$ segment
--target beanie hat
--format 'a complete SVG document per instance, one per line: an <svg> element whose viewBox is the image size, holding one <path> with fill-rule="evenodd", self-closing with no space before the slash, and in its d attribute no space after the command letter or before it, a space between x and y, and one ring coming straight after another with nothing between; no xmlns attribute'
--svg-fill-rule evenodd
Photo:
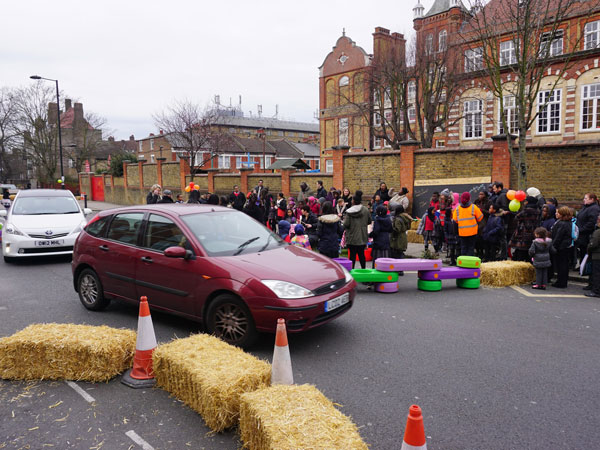
<svg viewBox="0 0 600 450"><path fill-rule="evenodd" d="M537 205L537 198L532 196L527 196L526 199L527 204L530 205Z"/></svg>
<svg viewBox="0 0 600 450"><path fill-rule="evenodd" d="M290 227L291 227L290 223L286 220L280 220L278 223L278 233L280 237L285 238L289 233Z"/></svg>
<svg viewBox="0 0 600 450"><path fill-rule="evenodd" d="M541 194L540 190L534 187L531 187L527 189L526 192L528 196L536 197L536 198L541 195Z"/></svg>
<svg viewBox="0 0 600 450"><path fill-rule="evenodd" d="M304 235L305 231L304 226L301 224L297 224L295 227L295 234L298 235Z"/></svg>
<svg viewBox="0 0 600 450"><path fill-rule="evenodd" d="M463 192L460 197L460 201L462 204L466 204L467 203L471 200L471 196L469 192Z"/></svg>

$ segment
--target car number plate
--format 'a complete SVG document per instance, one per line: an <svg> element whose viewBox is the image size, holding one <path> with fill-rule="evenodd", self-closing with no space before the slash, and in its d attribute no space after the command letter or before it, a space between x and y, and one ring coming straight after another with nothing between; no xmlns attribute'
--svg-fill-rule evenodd
<svg viewBox="0 0 600 450"><path fill-rule="evenodd" d="M350 298L349 293L346 293L334 299L325 302L325 312L328 312L338 308L349 302Z"/></svg>
<svg viewBox="0 0 600 450"><path fill-rule="evenodd" d="M45 246L59 246L64 244L64 239L50 239L48 240L43 240L35 241L35 245L40 247Z"/></svg>

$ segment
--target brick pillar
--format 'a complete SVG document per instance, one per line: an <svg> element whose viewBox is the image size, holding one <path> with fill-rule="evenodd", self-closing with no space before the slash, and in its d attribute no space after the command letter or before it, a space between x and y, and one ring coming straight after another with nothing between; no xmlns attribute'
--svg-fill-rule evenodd
<svg viewBox="0 0 600 450"><path fill-rule="evenodd" d="M285 197L289 197L291 194L291 184L290 175L295 172L295 169L281 169L281 191L284 195Z"/></svg>
<svg viewBox="0 0 600 450"><path fill-rule="evenodd" d="M508 142L506 134L492 136L493 143L492 160L492 182L497 181L501 182L506 186L510 186L511 164L510 153L508 147Z"/></svg>
<svg viewBox="0 0 600 450"><path fill-rule="evenodd" d="M248 185L248 174L253 171L252 167L245 168L245 167L239 169L240 173L240 191L244 193L245 196L247 194L249 190Z"/></svg>
<svg viewBox="0 0 600 450"><path fill-rule="evenodd" d="M344 186L344 155L347 154L350 148L349 146L332 146L333 166L333 175L332 186L339 190L342 190Z"/></svg>
<svg viewBox="0 0 600 450"><path fill-rule="evenodd" d="M130 162L129 160L123 160L122 164L123 166L123 175L124 189L127 190L128 185L128 181L127 166Z"/></svg>
<svg viewBox="0 0 600 450"><path fill-rule="evenodd" d="M180 182L180 186L182 193L183 191L184 193L187 182L186 184L186 176L190 174L190 169L189 165L185 159L181 158L179 161Z"/></svg>
<svg viewBox="0 0 600 450"><path fill-rule="evenodd" d="M162 157L159 157L158 159L157 157L157 177L158 183L162 188L163 186L162 165L166 158Z"/></svg>
<svg viewBox="0 0 600 450"><path fill-rule="evenodd" d="M145 160L139 160L138 162L139 182L139 186L142 193L144 190L143 170L143 164L147 161Z"/></svg>
<svg viewBox="0 0 600 450"><path fill-rule="evenodd" d="M409 191L407 195L410 201L411 207L413 203L414 179L414 153L420 146L420 142L409 140L400 142L401 149L400 160L400 187L406 187Z"/></svg>
<svg viewBox="0 0 600 450"><path fill-rule="evenodd" d="M207 169L208 178L207 183L208 181L208 192L211 193L215 193L215 183L214 181L215 175L221 170L217 168L215 169Z"/></svg>

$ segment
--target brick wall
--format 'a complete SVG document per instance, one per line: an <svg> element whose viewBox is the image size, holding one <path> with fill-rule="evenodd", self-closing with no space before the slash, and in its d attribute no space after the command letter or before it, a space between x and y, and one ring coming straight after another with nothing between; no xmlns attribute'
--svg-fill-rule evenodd
<svg viewBox="0 0 600 450"><path fill-rule="evenodd" d="M344 187L348 187L352 193L359 189L363 191L365 196L370 195L376 191L381 183L384 182L390 187L399 188L401 183L400 176L400 151L379 151L375 152L352 154L348 154L344 156L344 186L336 186L340 191Z"/></svg>
<svg viewBox="0 0 600 450"><path fill-rule="evenodd" d="M128 164L127 167L127 179L128 187L135 187L139 186L139 172L138 165L137 163L135 164Z"/></svg>
<svg viewBox="0 0 600 450"><path fill-rule="evenodd" d="M441 151L435 150L417 150L415 153L415 180L459 178L491 176L492 166L492 152L490 148L489 150L466 151L454 150Z"/></svg>
<svg viewBox="0 0 600 450"><path fill-rule="evenodd" d="M241 179L238 174L219 174L221 175L216 175L214 180L215 186L215 193L222 195L229 195L233 190L233 185L240 185Z"/></svg>
<svg viewBox="0 0 600 450"><path fill-rule="evenodd" d="M150 187L153 185L158 183L157 170L157 165L148 163L143 165L143 180L144 186Z"/></svg>
<svg viewBox="0 0 600 450"><path fill-rule="evenodd" d="M161 165L162 167L162 177L163 185L166 186L175 188L180 189L180 166L178 162L165 162ZM144 181L146 185L146 178L144 174Z"/></svg>
<svg viewBox="0 0 600 450"><path fill-rule="evenodd" d="M298 173L290 176L290 194L295 197L300 191L300 184L305 181L309 187L312 191L316 191L317 187L317 181L319 180L323 181L323 185L327 191L332 185L333 179L333 175L326 175L319 173L310 174L304 173ZM343 188L335 186L336 188L341 189Z"/></svg>
<svg viewBox="0 0 600 450"><path fill-rule="evenodd" d="M258 185L258 181L262 178L264 186L268 187L271 194L277 195L281 190L281 178L280 174L261 174L257 175L248 175L248 189L251 190Z"/></svg>

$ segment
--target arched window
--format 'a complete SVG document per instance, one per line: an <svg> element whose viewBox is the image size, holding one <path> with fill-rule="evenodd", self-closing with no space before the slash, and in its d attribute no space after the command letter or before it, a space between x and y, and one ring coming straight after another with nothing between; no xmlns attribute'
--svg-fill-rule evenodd
<svg viewBox="0 0 600 450"><path fill-rule="evenodd" d="M426 37L425 52L428 56L429 55L433 52L433 36L432 34L428 34Z"/></svg>
<svg viewBox="0 0 600 450"><path fill-rule="evenodd" d="M442 52L446 50L447 46L447 31L445 30L441 30L438 36L438 51Z"/></svg>
<svg viewBox="0 0 600 450"><path fill-rule="evenodd" d="M339 86L341 87L350 85L349 84L349 77L347 76L342 76L339 80Z"/></svg>

